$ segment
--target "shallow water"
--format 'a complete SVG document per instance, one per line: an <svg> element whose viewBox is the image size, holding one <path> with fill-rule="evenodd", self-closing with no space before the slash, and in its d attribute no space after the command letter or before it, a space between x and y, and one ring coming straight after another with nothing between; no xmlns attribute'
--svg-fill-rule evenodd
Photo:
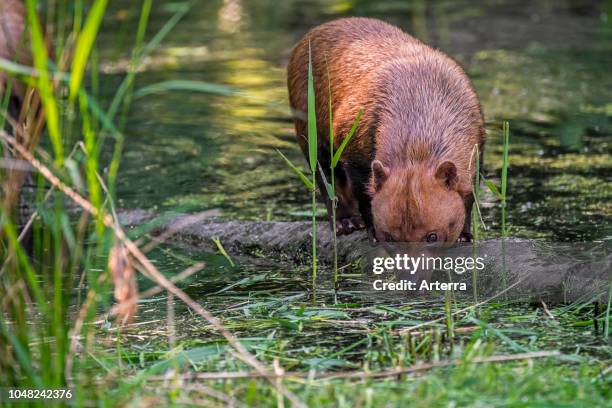
<svg viewBox="0 0 612 408"><path fill-rule="evenodd" d="M400 347L406 339L400 333L412 328L419 336L435 338L445 332L445 293L438 291L419 296L412 292L372 292L370 276L343 274L341 289L335 298L329 279L320 287L316 302L310 302L308 266L298 267L268 260L246 260L233 268L220 256L208 255L196 250L172 248L157 250L152 257L171 274L178 273L196 261L206 261L207 268L181 283L185 291L215 315L222 318L225 326L241 339L244 345L264 359L279 357L286 369L305 370L309 369L328 370L359 368L366 362L373 368L384 368L394 363L387 353ZM570 305L548 304L558 320L546 318L542 309L519 299L500 296L489 298L473 313L459 313L460 309L467 310L477 302L469 294L453 292L452 308L454 316L455 342L442 341L441 355L457 358L480 324L490 324L492 342L497 335L504 338L496 343L496 352L514 352L543 349L560 351L569 355L612 361L612 351L604 338L593 333L592 307L585 301ZM214 371L223 363L225 342L212 335L212 327L197 317L180 301L172 302L173 318L169 324L167 298L164 294L140 301L138 325L124 330L124 349L155 361L167 346L168 337L172 334L190 359L195 370ZM427 352L419 352L425 360ZM485 298L478 293L478 300ZM493 287L502 285L492 282Z"/></svg>
<svg viewBox="0 0 612 408"><path fill-rule="evenodd" d="M294 160L301 160L287 106L284 65L292 45L312 26L334 18L351 15L383 18L450 54L464 66L480 95L487 123L488 139L485 156L486 176L495 181L501 165L501 120L509 120L511 132L509 211L510 235L566 241L586 241L612 238L612 157L612 102L610 98L612 57L612 2L496 1L493 6L464 1L430 3L422 1L315 1L222 0L198 2L150 58L139 75L135 89L169 79L195 80L231 86L241 94L229 96L180 91L151 95L135 100L126 131L128 139L118 185L119 206L186 210L219 209L225 218L286 220L302 218L310 203L308 194L273 150L278 147ZM122 64L129 55L116 54L120 44L131 45L139 11L130 1L113 2L101 39L101 60L105 60L102 86L109 98L123 74ZM181 4L169 1L155 1L149 33L157 32ZM491 236L499 235L499 207L491 195L484 198L483 215Z"/></svg>
<svg viewBox="0 0 612 408"><path fill-rule="evenodd" d="M127 142L117 185L119 207L183 211L215 210L227 219L258 220L298 220L308 216L309 194L273 150L278 147L294 161L304 163L294 137L287 99L284 65L292 45L311 27L334 18L353 15L383 18L450 54L464 66L480 95L487 123L488 139L485 155L485 176L497 183L501 165L501 122L508 119L511 129L509 211L510 235L557 241L591 241L612 239L612 102L609 91L612 87L612 2L498 0L492 6L469 1L395 1L217 0L198 1L147 62L137 77L136 90L158 82L178 79L200 81L231 87L240 93L230 95L177 91L149 95L135 100L126 127ZM420 335L433 339L445 330L445 303L455 311L483 299L482 294L470 291L467 299L439 291L420 298L363 289L369 280L353 268L342 270L339 291L334 295L330 268L320 264L317 302L311 302L310 266L259 257L234 258L235 267L219 254L164 244L147 254L163 273L171 277L202 260L207 266L180 283L183 290L219 318L253 352L265 362L280 356L284 369L332 369L396 367L388 351L402 348L401 331L426 323ZM592 311L590 306L549 304L558 320L544 318L541 308L499 297L478 308L474 315L494 326L490 336L500 353L544 349L610 360L612 352L592 330ZM156 362L175 338L196 371L226 370L231 359L211 326L194 315L182 302L170 299L165 292L140 301L137 326L125 329L122 350L130 361ZM111 98L123 77L129 56L118 51L131 48L139 12L137 2L122 0L112 2L100 36L102 100ZM456 341L443 342L444 355L456 358L477 328L471 313L455 317ZM499 237L500 206L491 193L485 195L481 206L488 237ZM183 3L156 0L152 11L149 37L163 26ZM142 292L153 284L140 276L139 287Z"/></svg>

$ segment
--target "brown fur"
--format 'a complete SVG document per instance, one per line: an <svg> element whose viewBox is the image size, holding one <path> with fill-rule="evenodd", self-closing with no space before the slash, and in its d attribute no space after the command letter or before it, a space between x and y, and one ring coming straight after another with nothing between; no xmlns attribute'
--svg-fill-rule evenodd
<svg viewBox="0 0 612 408"><path fill-rule="evenodd" d="M396 28L379 20L363 18L349 18L332 21L314 28L301 39L292 52L288 66L288 83L290 103L296 115L295 124L298 142L307 156L306 128L308 50L311 46L316 99L317 125L319 133L319 161L324 169L329 169L329 86L331 86L332 106L336 149L340 144L363 106L364 114L354 137L347 146L337 170L339 233L346 233L364 224L381 240L424 241L428 233L435 232L440 240L456 241L462 231L469 233L469 215L472 204L472 183L475 168L473 162L476 145L482 153L484 138L483 119L478 99L464 71L448 56L431 48ZM352 221L347 229L346 219ZM332 203L326 201L329 210Z"/></svg>

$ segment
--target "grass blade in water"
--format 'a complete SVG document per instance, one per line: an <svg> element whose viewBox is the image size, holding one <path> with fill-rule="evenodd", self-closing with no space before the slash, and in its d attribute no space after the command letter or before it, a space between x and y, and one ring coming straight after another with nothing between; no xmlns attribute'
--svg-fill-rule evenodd
<svg viewBox="0 0 612 408"><path fill-rule="evenodd" d="M75 49L70 82L70 101L74 102L79 90L91 51L100 25L106 9L107 0L97 0L92 6L84 27L77 40Z"/></svg>

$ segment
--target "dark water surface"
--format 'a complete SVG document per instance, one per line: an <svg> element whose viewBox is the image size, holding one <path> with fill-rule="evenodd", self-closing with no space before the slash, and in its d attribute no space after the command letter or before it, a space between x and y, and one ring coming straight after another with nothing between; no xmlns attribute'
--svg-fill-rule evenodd
<svg viewBox="0 0 612 408"><path fill-rule="evenodd" d="M204 81L236 88L241 94L225 96L176 90L135 100L126 130L127 143L118 186L119 206L198 211L218 208L226 219L301 219L310 202L307 192L275 153L274 147L286 152L290 158L301 163L301 154L294 139L287 103L284 66L292 45L312 26L342 16L368 16L382 18L450 54L465 67L481 98L488 129L485 163L487 176L496 182L501 166L501 120L510 120L511 136L509 199L510 235L566 241L606 240L612 238L612 97L612 1L501 1L490 2L454 1L327 1L213 0L198 1L147 62L138 77L136 88L173 79ZM131 48L139 11L139 2L113 1L100 39L104 73L103 88L110 98L124 74L127 56L116 51ZM182 3L155 0L148 34L158 31ZM499 204L489 195L483 205L483 215L493 237L499 235Z"/></svg>

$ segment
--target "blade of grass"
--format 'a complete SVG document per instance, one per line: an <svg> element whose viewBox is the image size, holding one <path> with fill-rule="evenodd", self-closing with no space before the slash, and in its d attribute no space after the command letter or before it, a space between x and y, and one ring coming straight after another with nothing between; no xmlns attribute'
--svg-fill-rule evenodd
<svg viewBox="0 0 612 408"><path fill-rule="evenodd" d="M135 76L142 59L156 47L174 27L187 12L191 8L191 3L186 7L174 14L170 20L165 23L160 30L149 43L142 47L152 4L152 0L144 0L142 7L138 27L135 48L131 59L128 73L122 82L109 107L107 115L112 122L120 105L123 101L122 115L119 126L121 130L125 124L128 111L131 105L133 85ZM114 195L114 188L120 162L120 158L123 150L124 138L122 134L118 134L117 140L115 144L108 175L108 185L111 192L111 196Z"/></svg>
<svg viewBox="0 0 612 408"><path fill-rule="evenodd" d="M501 331L485 322L474 317L468 317L467 321L475 324L481 327L482 329L490 331L494 335L509 346L515 350L522 352L530 352L530 350L522 346L507 336Z"/></svg>
<svg viewBox="0 0 612 408"><path fill-rule="evenodd" d="M332 164L333 167L336 167L339 161L344 150L355 133L362 116L364 112L364 108L361 108L349 132L346 136L341 144L335 153L333 157Z"/></svg>
<svg viewBox="0 0 612 408"><path fill-rule="evenodd" d="M506 120L503 123L503 150L502 163L501 186L501 193L504 198L506 197L507 189L508 172L509 160L509 124Z"/></svg>
<svg viewBox="0 0 612 408"><path fill-rule="evenodd" d="M609 338L611 319L612 295L612 281L609 286L608 295L608 301L605 316L605 331L604 336L607 340Z"/></svg>
<svg viewBox="0 0 612 408"><path fill-rule="evenodd" d="M19 63L4 58L0 58L0 70L12 74L27 77L38 77L38 71L31 67L19 64Z"/></svg>
<svg viewBox="0 0 612 408"><path fill-rule="evenodd" d="M316 120L315 101L314 82L312 68L312 56L310 42L309 43L308 78L307 106L308 110L307 114L308 120L308 140L309 162L311 171L312 181L311 197L312 213L312 284L313 302L316 302L316 288L317 266L316 242L317 238L316 213L316 169L318 161L318 148Z"/></svg>
<svg viewBox="0 0 612 408"><path fill-rule="evenodd" d="M133 85L138 66L143 57L142 46L148 24L152 4L152 0L144 0L142 6L137 31L135 46L133 50L128 72L114 98L107 114L112 122L119 107L121 102L123 102L121 116L119 122L119 128L123 129L127 120L127 116L131 105ZM109 167L108 178L108 184L110 192L110 197L114 196L114 192L115 182L119 169L121 155L123 151L124 137L123 133L118 133Z"/></svg>
<svg viewBox="0 0 612 408"><path fill-rule="evenodd" d="M4 129L5 119L5 115L8 115L8 108L12 92L12 89L13 81L6 81L5 85L5 89L3 90L4 94L2 100L1 114L0 121L0 129Z"/></svg>
<svg viewBox="0 0 612 408"><path fill-rule="evenodd" d="M48 306L42 289L39 283L37 275L31 264L27 254L19 242L15 227L11 222L3 217L1 224L9 240L9 242L16 254L16 258L22 266L25 272L26 278L35 299L42 313L46 313L48 310Z"/></svg>
<svg viewBox="0 0 612 408"><path fill-rule="evenodd" d="M325 184L327 195L330 200L334 200L335 195L334 192L333 187L333 183L329 183L326 177L323 169L319 162L318 164L317 162L319 173L323 181L324 186Z"/></svg>
<svg viewBox="0 0 612 408"><path fill-rule="evenodd" d="M53 94L53 87L47 66L48 62L47 50L41 26L37 14L36 8L37 0L26 0L28 25L30 27L31 43L35 68L38 72L37 87L39 91L45 113L47 129L54 149L56 165L60 166L63 162L63 153L62 140L60 132L59 113L57 102Z"/></svg>
<svg viewBox="0 0 612 408"><path fill-rule="evenodd" d="M100 184L97 178L98 168L99 144L96 143L96 136L90 120L89 110L87 106L87 100L84 94L80 92L79 101L80 109L82 117L82 132L85 140L86 160L86 173L90 200L95 207L99 209L103 203ZM102 218L98 217L96 230L100 237L104 232L104 227Z"/></svg>
<svg viewBox="0 0 612 408"><path fill-rule="evenodd" d="M332 187L335 187L333 174L335 166L333 165L334 161L335 151L334 153L335 145L335 134L333 126L333 102L331 84L331 79L327 62L326 58L326 66L328 81L328 102L329 118L329 134L330 154L331 166L330 170L332 171ZM335 188L334 191L335 194Z"/></svg>
<svg viewBox="0 0 612 408"><path fill-rule="evenodd" d="M308 111L307 115L308 119L308 145L310 169L312 174L316 174L317 152L317 130L315 106L315 97L311 55L310 42L309 44L308 80L308 93L307 97L308 103Z"/></svg>
<svg viewBox="0 0 612 408"><path fill-rule="evenodd" d="M88 15L84 26L77 38L71 70L71 77L69 87L69 99L72 104L77 95L80 88L89 57L107 5L107 0L96 0L92 6Z"/></svg>
<svg viewBox="0 0 612 408"><path fill-rule="evenodd" d="M473 191L474 205L471 218L472 220L472 231L474 242L479 241L479 234L480 226L486 230L486 226L484 222L480 208L481 174L481 154L478 145L476 144L473 151L474 155L475 173Z"/></svg>
<svg viewBox="0 0 612 408"><path fill-rule="evenodd" d="M17 358L21 366L26 372L32 381L34 385L40 388L43 388L43 383L40 377L36 373L32 365L31 356L27 349L23 346L19 340L7 327L4 322L4 318L0 315L0 333L7 339L14 349Z"/></svg>
<svg viewBox="0 0 612 408"><path fill-rule="evenodd" d="M496 195L496 197L500 199L501 200L503 200L503 196L500 192L496 185L489 180L485 179L484 176L481 175L482 180L484 184L488 187L491 192Z"/></svg>
<svg viewBox="0 0 612 408"><path fill-rule="evenodd" d="M314 189L314 185L310 179L297 167L282 153L277 149L276 150L279 155L283 158L286 163L294 172L299 177L302 182L309 190L313 190Z"/></svg>
<svg viewBox="0 0 612 408"><path fill-rule="evenodd" d="M141 53L148 24L152 4L152 0L144 0L142 5L138 27L136 37L135 45L132 54L127 77L129 82L126 93L123 99L122 109L119 121L119 128L124 130L127 119L127 117L133 98L133 85L138 66L135 64L139 63L140 53ZM123 140L122 138L116 147L120 153L122 146ZM115 160L119 158L114 156Z"/></svg>
<svg viewBox="0 0 612 408"><path fill-rule="evenodd" d="M217 238L213 238L213 241L217 247L219 251L226 259L230 264L233 268L235 266L234 262L226 251L222 244L220 240L220 238L216 237Z"/></svg>
<svg viewBox="0 0 612 408"><path fill-rule="evenodd" d="M75 35L80 31L82 22L84 6L84 1L82 0L77 0L74 2L73 25L73 32Z"/></svg>
<svg viewBox="0 0 612 408"><path fill-rule="evenodd" d="M506 237L508 233L506 224L507 206L507 187L508 177L509 155L509 124L506 120L503 123L503 151L502 164L501 185L502 207L502 237Z"/></svg>
<svg viewBox="0 0 612 408"><path fill-rule="evenodd" d="M332 214L332 221L331 225L333 244L333 270L334 290L336 294L339 288L338 258L337 239L337 232L336 228L337 218L337 200L335 192L335 167L334 163L335 151L335 132L333 126L333 100L331 84L331 77L329 71L329 67L326 60L326 67L328 80L329 118L329 134L330 156L330 174L331 178L330 189L331 190L330 195ZM323 171L321 171L322 177L324 177ZM335 296L335 300L337 301L337 296ZM327 186L327 181L324 181Z"/></svg>
<svg viewBox="0 0 612 408"><path fill-rule="evenodd" d="M27 83L36 86L36 81L31 80L40 78L39 71L30 67L13 62L6 59L0 58L0 71L2 71L18 76ZM79 92L84 94L87 99L87 105L96 118L98 120L102 123L103 129L108 131L115 137L120 133L118 129L111 120L110 116L105 112L102 109L96 100L83 89L81 88ZM62 82L69 82L70 76L63 72L57 71L53 63L49 61L48 63L50 67L53 80L58 80Z"/></svg>

